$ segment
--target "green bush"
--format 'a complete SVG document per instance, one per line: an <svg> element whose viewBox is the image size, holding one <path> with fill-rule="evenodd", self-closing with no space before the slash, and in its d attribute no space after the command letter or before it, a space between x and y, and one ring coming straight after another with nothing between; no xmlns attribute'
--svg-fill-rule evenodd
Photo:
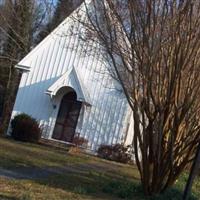
<svg viewBox="0 0 200 200"><path fill-rule="evenodd" d="M11 136L16 140L27 142L38 142L41 137L41 130L38 123L35 119L28 115L23 113L16 116L14 118L11 122L11 127L12 131L11 132Z"/></svg>

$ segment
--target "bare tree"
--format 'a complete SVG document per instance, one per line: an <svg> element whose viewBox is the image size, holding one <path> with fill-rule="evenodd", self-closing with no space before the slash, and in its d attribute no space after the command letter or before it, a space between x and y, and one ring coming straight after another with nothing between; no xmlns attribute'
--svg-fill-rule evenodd
<svg viewBox="0 0 200 200"><path fill-rule="evenodd" d="M81 34L81 38L85 41L91 41L95 42L100 46L104 53L104 57L109 65L109 69L113 76L120 82L133 113L134 123L134 133L133 144L135 151L135 158L141 176L141 180L145 193L149 195L162 192L176 181L180 174L184 169L194 158L197 145L200 140L200 57L200 4L199 0L121 0L106 0L102 1L86 1L81 15L87 15L84 19L80 17L80 12L74 19L79 21L83 25L84 29Z"/></svg>
<svg viewBox="0 0 200 200"><path fill-rule="evenodd" d="M37 41L39 42L42 40L56 28L59 24L75 10L83 1L84 0L58 0L56 6L55 5L55 10L53 13L52 17L49 19L47 24L44 24L43 28L40 31L40 32L37 37Z"/></svg>
<svg viewBox="0 0 200 200"><path fill-rule="evenodd" d="M29 52L34 42L34 34L36 34L40 25L44 19L44 15L40 8L40 5L34 0L8 0L1 4L0 21L0 75L0 83L3 87L5 91L3 99L4 99L3 114L3 122L0 123L1 128L5 129L7 125L10 115L15 97L16 90L20 79L20 75L14 67L17 62Z"/></svg>

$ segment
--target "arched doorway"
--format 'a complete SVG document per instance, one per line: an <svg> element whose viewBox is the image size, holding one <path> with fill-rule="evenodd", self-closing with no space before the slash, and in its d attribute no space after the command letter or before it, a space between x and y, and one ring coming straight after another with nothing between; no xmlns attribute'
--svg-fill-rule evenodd
<svg viewBox="0 0 200 200"><path fill-rule="evenodd" d="M69 92L63 96L58 113L58 114L54 130L52 138L68 142L72 142L74 137L76 127L80 111L81 107L81 102L79 101L77 101L77 96L75 92L73 91L71 91Z"/></svg>

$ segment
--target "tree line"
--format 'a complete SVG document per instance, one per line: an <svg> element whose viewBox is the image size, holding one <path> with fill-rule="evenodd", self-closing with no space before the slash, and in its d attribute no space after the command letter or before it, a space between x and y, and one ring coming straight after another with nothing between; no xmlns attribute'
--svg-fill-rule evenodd
<svg viewBox="0 0 200 200"><path fill-rule="evenodd" d="M6 131L8 123L15 99L16 94L19 83L21 76L20 72L15 69L15 65L27 54L61 22L82 2L79 0L59 0L55 5L55 1L49 0L40 1L34 0L7 0L0 2L0 127L1 131Z"/></svg>

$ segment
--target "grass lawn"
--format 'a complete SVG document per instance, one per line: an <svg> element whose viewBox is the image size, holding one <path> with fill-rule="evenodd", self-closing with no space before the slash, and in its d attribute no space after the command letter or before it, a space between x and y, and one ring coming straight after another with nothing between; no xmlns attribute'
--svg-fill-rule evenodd
<svg viewBox="0 0 200 200"><path fill-rule="evenodd" d="M139 175L136 167L107 161L88 155L75 153L68 153L66 150L58 149L51 147L27 143L22 143L7 139L0 138L0 199L11 200L79 200L83 199L92 200L118 200L123 199L146 200L153 199L157 200L162 199L168 200L173 199L181 199L182 191L188 176L185 174L182 175L174 187L170 189L163 195L150 198L145 198L140 187ZM190 199L200 199L200 178L198 178L193 187L193 197Z"/></svg>

